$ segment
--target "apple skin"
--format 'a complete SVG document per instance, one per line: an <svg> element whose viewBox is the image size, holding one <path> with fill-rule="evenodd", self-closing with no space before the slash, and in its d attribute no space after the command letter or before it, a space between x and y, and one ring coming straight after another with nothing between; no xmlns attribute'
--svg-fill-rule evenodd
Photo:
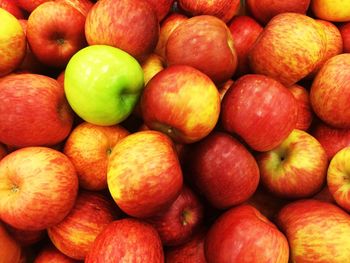
<svg viewBox="0 0 350 263"><path fill-rule="evenodd" d="M53 1L51 0L15 0L18 6L23 9L30 13L40 5L46 2Z"/></svg>
<svg viewBox="0 0 350 263"><path fill-rule="evenodd" d="M124 50L132 56L139 60L143 60L155 49L159 36L159 22L156 14L151 5L146 0L122 0L118 1L110 0L100 0L92 7L86 19L85 26L85 35L89 45L109 45Z"/></svg>
<svg viewBox="0 0 350 263"><path fill-rule="evenodd" d="M262 184L272 193L281 198L293 199L310 197L320 191L326 180L328 161L326 153L321 144L315 138L305 131L294 129L284 141L278 146L272 150L267 152L261 153L257 156L257 161L259 166Z"/></svg>
<svg viewBox="0 0 350 263"><path fill-rule="evenodd" d="M178 0L178 4L181 10L185 11L185 13L189 13L191 16L208 15L217 17L226 23L230 21L234 16L238 14L241 6L241 1L237 0L215 0L211 1L199 0Z"/></svg>
<svg viewBox="0 0 350 263"><path fill-rule="evenodd" d="M140 103L142 116L145 123L150 129L161 131L169 136L177 143L192 143L200 140L209 134L214 128L218 120L220 111L220 95L215 85L207 75L192 67L184 65L174 65L165 69L160 72L149 81L143 92Z"/></svg>
<svg viewBox="0 0 350 263"><path fill-rule="evenodd" d="M311 2L311 6L310 6L313 13L316 17L321 19L333 22L345 22L350 21L350 3L349 1L337 0L312 0Z"/></svg>
<svg viewBox="0 0 350 263"><path fill-rule="evenodd" d="M290 246L290 262L320 263L323 262L342 263L347 262L350 254L348 239L350 234L350 218L348 214L340 208L335 205L317 200L309 199L294 201L282 208L278 215L278 225L286 235Z"/></svg>
<svg viewBox="0 0 350 263"><path fill-rule="evenodd" d="M127 214L134 217L144 218L152 216L168 208L177 198L181 192L183 181L182 172L174 145L168 136L156 131L141 131L129 135L119 142L113 149L108 164L107 181L109 190L116 204Z"/></svg>
<svg viewBox="0 0 350 263"><path fill-rule="evenodd" d="M62 221L48 229L48 235L53 244L64 254L74 259L81 260L85 259L95 239L103 229L115 219L114 213L115 209L113 202L102 195L94 192L83 191L79 193L74 206L70 212Z"/></svg>
<svg viewBox="0 0 350 263"><path fill-rule="evenodd" d="M46 229L44 230L38 230L34 231L30 230L23 230L15 228L9 225L5 225L8 232L21 246L26 247L33 245L44 239L46 236Z"/></svg>
<svg viewBox="0 0 350 263"><path fill-rule="evenodd" d="M220 263L239 262L241 263L256 262L262 263L267 262L287 263L289 255L288 241L284 235L279 231L277 227L252 206L248 205L241 205L230 209L223 213L211 226L205 239L204 247L206 259L208 263Z"/></svg>
<svg viewBox="0 0 350 263"><path fill-rule="evenodd" d="M205 15L191 17L176 27L176 28L170 35L166 44L166 57L168 65L186 65L191 66L201 71L210 77L215 83L220 84L226 81L232 77L237 67L237 54L234 46L234 42L230 31L225 23L221 20L213 16Z"/></svg>
<svg viewBox="0 0 350 263"><path fill-rule="evenodd" d="M58 2L65 3L72 6L73 7L81 13L85 17L86 17L88 13L93 6L94 4L92 1L88 0L55 0L55 2Z"/></svg>
<svg viewBox="0 0 350 263"><path fill-rule="evenodd" d="M119 123L126 119L131 113L139 99L142 90L144 86L143 70L137 60L124 51L110 46L100 45L94 45L82 49L73 55L68 64L65 71L64 85L64 89L69 103L78 116L86 121L96 125L109 126Z"/></svg>
<svg viewBox="0 0 350 263"><path fill-rule="evenodd" d="M305 15L294 13L283 13L273 17L265 27L249 54L249 58L250 66L253 72L259 74L263 74L276 79L286 86L290 86L294 84L310 74L323 58L326 48L326 37L323 28L313 19Z"/></svg>
<svg viewBox="0 0 350 263"><path fill-rule="evenodd" d="M339 29L342 37L343 43L343 53L350 53L350 22L346 23L342 24L344 25L339 26Z"/></svg>
<svg viewBox="0 0 350 263"><path fill-rule="evenodd" d="M34 263L77 263L80 262L71 258L70 258L62 253L56 248L52 245L50 245L45 247L38 253L38 254L34 261Z"/></svg>
<svg viewBox="0 0 350 263"><path fill-rule="evenodd" d="M268 151L279 145L289 134L294 129L297 119L298 109L297 103L293 95L287 88L277 81L269 77L257 74L248 74L238 79L226 93L221 104L221 118L224 129L229 132L237 134L253 149L257 151ZM282 102L284 107L280 106Z"/></svg>
<svg viewBox="0 0 350 263"><path fill-rule="evenodd" d="M24 58L26 51L26 36L17 18L3 8L0 8L0 19L3 25L0 29L0 55L1 59L0 64L0 76L6 75L18 68Z"/></svg>
<svg viewBox="0 0 350 263"><path fill-rule="evenodd" d="M260 22L260 23L265 24L269 22L273 17L279 14L289 12L304 14L305 15L308 9L310 4L310 0L296 0L286 1L264 0L247 0L246 2L247 8L254 18Z"/></svg>
<svg viewBox="0 0 350 263"><path fill-rule="evenodd" d="M28 18L27 33L27 37L31 50L41 63L54 67L65 67L69 60L75 53L86 45L84 32L85 16L68 4L60 2L50 2L52 1L42 4L33 11Z"/></svg>
<svg viewBox="0 0 350 263"><path fill-rule="evenodd" d="M18 19L23 19L25 18L25 14L23 10L17 6L15 2L12 0L0 0L0 8L4 9L10 13Z"/></svg>
<svg viewBox="0 0 350 263"><path fill-rule="evenodd" d="M5 226L0 221L0 245L1 243L0 257L1 263L24 263L25 261L23 257L23 253L21 247L6 230Z"/></svg>
<svg viewBox="0 0 350 263"><path fill-rule="evenodd" d="M143 70L144 76L144 81L145 85L158 73L163 70L166 66L165 64L165 60L160 56L154 53L152 53L152 54L148 56L148 58L141 63L141 66Z"/></svg>
<svg viewBox="0 0 350 263"><path fill-rule="evenodd" d="M236 76L241 76L246 74L250 72L248 55L250 50L253 46L256 41L263 30L263 27L259 24L252 18L248 16L236 16L229 22L228 26L232 35L234 42L234 46L237 53L238 60L238 64L237 69L235 73Z"/></svg>
<svg viewBox="0 0 350 263"><path fill-rule="evenodd" d="M162 21L167 15L169 13L174 2L174 0L146 0L153 8L157 16L158 20L158 21Z"/></svg>
<svg viewBox="0 0 350 263"><path fill-rule="evenodd" d="M130 218L126 218L115 221L109 224L97 237L91 248L91 249L84 263L105 262L103 263L126 262L138 262L142 258L142 262L163 263L164 261L164 254L160 238L156 230L149 224L139 220Z"/></svg>
<svg viewBox="0 0 350 263"><path fill-rule="evenodd" d="M328 168L327 175L327 183L329 191L338 205L348 212L350 212L350 195L349 188L350 182L347 175L349 167L348 161L350 157L350 148L349 146L342 149L335 154L331 160Z"/></svg>
<svg viewBox="0 0 350 263"><path fill-rule="evenodd" d="M41 230L50 227L58 223L69 213L73 206L77 195L78 187L78 179L73 165L67 157L61 152L45 147L27 147L15 151L7 155L0 163L0 186L3 191L1 192L0 207L0 218L6 223L16 228L30 231ZM63 196L62 192L66 193Z"/></svg>
<svg viewBox="0 0 350 263"><path fill-rule="evenodd" d="M310 128L313 118L313 112L311 106L310 98L309 95L309 91L305 88L297 84L295 84L287 88L291 91L297 102L298 108L297 123L296 121L295 129L303 130L306 131Z"/></svg>
<svg viewBox="0 0 350 263"><path fill-rule="evenodd" d="M63 89L56 80L42 75L22 73L24 74L15 74L9 75L0 79L0 99L2 103L0 105L0 141L8 145L20 147L29 146L54 145L64 140L68 135L71 130L73 121L73 113L66 100Z"/></svg>
<svg viewBox="0 0 350 263"><path fill-rule="evenodd" d="M252 154L236 139L228 134L221 132L214 132L199 142L190 146L187 161L190 173L188 173L191 181L195 184L196 188L202 193L212 206L219 209L225 209L243 203L251 197L257 188L259 181L259 168Z"/></svg>
<svg viewBox="0 0 350 263"><path fill-rule="evenodd" d="M350 98L350 53L345 53L333 57L324 64L313 81L310 92L310 99L313 110L320 119L329 125L338 128L350 128L350 110L347 104Z"/></svg>
<svg viewBox="0 0 350 263"><path fill-rule="evenodd" d="M80 187L89 190L100 190L107 189L107 175L108 159L113 148L122 138L126 137L129 133L126 129L118 125L110 126L100 126L84 122L75 127L70 134L65 143L63 152L72 162L77 171Z"/></svg>
<svg viewBox="0 0 350 263"><path fill-rule="evenodd" d="M195 194L188 186L184 186L178 197L171 205L168 209L156 215L146 219L146 221L152 225L157 231L161 239L163 246L176 246L181 245L190 240L192 236L196 233L203 222L204 212L204 208L198 197Z"/></svg>

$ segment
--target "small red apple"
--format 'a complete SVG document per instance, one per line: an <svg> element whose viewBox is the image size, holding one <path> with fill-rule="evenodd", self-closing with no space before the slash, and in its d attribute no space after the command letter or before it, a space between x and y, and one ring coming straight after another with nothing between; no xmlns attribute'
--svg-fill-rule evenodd
<svg viewBox="0 0 350 263"><path fill-rule="evenodd" d="M0 262L3 263L24 263L25 261L23 257L23 253L21 248L20 246L12 237L6 230L5 226L0 222L0 248L1 246L0 253Z"/></svg>
<svg viewBox="0 0 350 263"><path fill-rule="evenodd" d="M14 0L0 0L0 8L2 8L6 10L13 15L18 19L23 19L25 18L25 14L23 10L17 6L17 5Z"/></svg>
<svg viewBox="0 0 350 263"><path fill-rule="evenodd" d="M342 37L343 43L343 53L350 53L350 22L346 22L348 23L345 23L339 27L340 32Z"/></svg>
<svg viewBox="0 0 350 263"><path fill-rule="evenodd" d="M73 259L65 255L58 250L52 244L48 246L47 246L40 250L37 256L34 261L34 263L78 263L79 261Z"/></svg>

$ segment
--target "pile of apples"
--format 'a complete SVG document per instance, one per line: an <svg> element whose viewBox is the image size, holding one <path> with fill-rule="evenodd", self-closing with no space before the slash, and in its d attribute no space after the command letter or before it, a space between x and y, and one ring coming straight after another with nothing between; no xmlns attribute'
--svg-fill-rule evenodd
<svg viewBox="0 0 350 263"><path fill-rule="evenodd" d="M139 263L278 263L299 262L350 263L350 47L350 0L293 0L285 1L263 0L98 0L0 0L0 263L36 262Z"/></svg>

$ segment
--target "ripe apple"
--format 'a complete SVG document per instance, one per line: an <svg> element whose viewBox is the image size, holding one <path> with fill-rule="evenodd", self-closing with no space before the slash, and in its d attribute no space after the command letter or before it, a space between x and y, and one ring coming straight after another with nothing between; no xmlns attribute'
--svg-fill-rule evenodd
<svg viewBox="0 0 350 263"><path fill-rule="evenodd" d="M24 74L12 74L0 79L0 141L6 144L17 147L47 145L54 145L64 140L68 135L72 127L73 118L73 114L66 100L63 89L56 80L42 75L22 73Z"/></svg>
<svg viewBox="0 0 350 263"><path fill-rule="evenodd" d="M17 18L18 19L24 19L25 17L24 11L16 5L16 3L12 0L0 0L0 8L1 8L7 11Z"/></svg>
<svg viewBox="0 0 350 263"><path fill-rule="evenodd" d="M250 52L249 55L251 69L256 73L263 74L276 79L288 87L294 84L305 77L310 74L323 58L326 48L326 37L323 28L315 20L308 16L296 13L283 13L273 17L266 26Z"/></svg>
<svg viewBox="0 0 350 263"><path fill-rule="evenodd" d="M350 128L350 108L346 106L350 98L350 54L346 53L335 56L328 60L322 67L313 81L310 92L310 99L313 110L320 119L331 126L338 128Z"/></svg>
<svg viewBox="0 0 350 263"><path fill-rule="evenodd" d="M6 225L6 228L8 232L20 245L24 247L28 247L37 243L42 240L46 237L46 229L44 230L24 230L15 228L10 225Z"/></svg>
<svg viewBox="0 0 350 263"><path fill-rule="evenodd" d="M234 83L235 82L231 79L230 79L224 83L225 84L219 86L218 88L220 96L220 100L222 101L226 93L231 87Z"/></svg>
<svg viewBox="0 0 350 263"><path fill-rule="evenodd" d="M278 197L292 199L309 197L321 190L326 180L326 174L328 165L328 161L326 153L321 144L315 138L305 131L294 129L282 143L274 149L267 152L261 153L257 156L257 161L259 166L262 183L267 189Z"/></svg>
<svg viewBox="0 0 350 263"><path fill-rule="evenodd" d="M176 246L181 245L190 240L192 236L196 233L203 222L204 208L198 197L195 194L188 186L184 186L177 199L173 202L169 208L152 217L146 219L157 231L160 236L163 246Z"/></svg>
<svg viewBox="0 0 350 263"><path fill-rule="evenodd" d="M13 71L18 68L24 58L26 51L26 37L24 32L18 20L10 13L4 9L0 7L0 20L2 24L0 28L0 55L1 59L0 64L0 76L3 76Z"/></svg>
<svg viewBox="0 0 350 263"><path fill-rule="evenodd" d="M174 0L146 0L152 7L157 15L158 21L162 21L167 15L169 13L174 2Z"/></svg>
<svg viewBox="0 0 350 263"><path fill-rule="evenodd" d="M350 53L350 22L347 22L340 26L339 27L340 32L343 40L343 53Z"/></svg>
<svg viewBox="0 0 350 263"><path fill-rule="evenodd" d="M0 248L1 246L0 253L0 262L3 263L24 263L25 261L23 257L23 253L21 247L6 230L5 226L0 222Z"/></svg>
<svg viewBox="0 0 350 263"><path fill-rule="evenodd" d="M250 50L263 30L263 27L257 23L254 19L248 16L236 16L229 22L228 26L232 35L234 42L234 46L237 53L238 60L238 64L237 69L235 73L236 76L241 76L250 72L248 55Z"/></svg>
<svg viewBox="0 0 350 263"><path fill-rule="evenodd" d="M192 67L184 65L174 65L165 69L160 72L149 81L143 92L140 103L142 116L145 123L150 129L161 131L170 136L176 143L192 143L201 139L208 135L214 128L219 118L220 106L220 98L219 93L215 85L207 75Z"/></svg>
<svg viewBox="0 0 350 263"><path fill-rule="evenodd" d="M88 13L93 6L94 4L92 1L88 0L55 0L56 2L60 2L65 3L72 6L73 7L77 10L83 15L86 17Z"/></svg>
<svg viewBox="0 0 350 263"><path fill-rule="evenodd" d="M44 3L53 0L13 0L16 1L17 5L21 8L25 10L29 13L30 13L40 5Z"/></svg>
<svg viewBox="0 0 350 263"><path fill-rule="evenodd" d="M232 0L228 1L226 0L214 0L210 1L200 0L178 0L178 4L181 9L192 16L207 15L215 16L222 20L226 23L230 21L234 16L238 14L240 8L241 0Z"/></svg>
<svg viewBox="0 0 350 263"><path fill-rule="evenodd" d="M144 81L145 85L158 73L163 70L166 66L165 64L165 60L160 56L154 53L152 53L152 54L148 56L148 58L141 63L141 66L143 70L144 76Z"/></svg>
<svg viewBox="0 0 350 263"><path fill-rule="evenodd" d="M246 2L247 8L254 18L263 24L267 23L275 16L282 13L290 12L303 14L305 15L308 9L310 4L310 0L293 0L285 1L263 0L247 0Z"/></svg>
<svg viewBox="0 0 350 263"><path fill-rule="evenodd" d="M28 18L27 33L27 37L31 50L38 59L41 62L46 65L56 67L65 67L69 60L75 53L86 45L84 32L85 16L73 7L65 3L59 2L51 2L51 1L42 4L33 11Z"/></svg>
<svg viewBox="0 0 350 263"><path fill-rule="evenodd" d="M0 193L0 218L6 223L16 228L26 230L41 230L52 226L58 223L69 213L73 206L77 195L78 187L78 179L73 165L67 157L62 153L47 147L27 147L15 151L7 155L0 163L0 186L2 190Z"/></svg>
<svg viewBox="0 0 350 263"><path fill-rule="evenodd" d="M327 184L330 192L337 204L345 210L349 212L350 210L350 183L348 175L349 167L348 161L350 157L350 148L349 146L342 149L335 154L331 160L328 168L327 175Z"/></svg>
<svg viewBox="0 0 350 263"><path fill-rule="evenodd" d="M56 248L51 244L40 250L34 261L34 263L77 263L80 262L71 258L70 258L62 253Z"/></svg>
<svg viewBox="0 0 350 263"><path fill-rule="evenodd" d="M179 195L181 191L183 180L182 173L174 145L168 136L156 131L141 131L129 135L119 142L113 149L108 164L107 181L109 190L116 204L126 213L131 216L144 218L152 216L169 207L176 199Z"/></svg>
<svg viewBox="0 0 350 263"><path fill-rule="evenodd" d="M166 57L168 65L186 65L191 66L201 71L210 77L215 83L220 84L226 81L232 77L237 67L237 54L234 46L234 42L230 31L225 23L221 20L213 16L205 15L201 15L190 18L178 25L170 35L166 44Z"/></svg>
<svg viewBox="0 0 350 263"><path fill-rule="evenodd" d="M331 193L330 193L328 185L327 185L323 187L322 190L312 197L312 199L314 199L322 201L331 203L336 204L336 203Z"/></svg>
<svg viewBox="0 0 350 263"><path fill-rule="evenodd" d="M73 109L82 119L93 124L107 126L116 124L124 120L130 115L138 100L144 85L143 73L142 69L137 60L124 51L110 46L102 45L94 45L82 49L73 55L65 70L64 89L69 103Z"/></svg>
<svg viewBox="0 0 350 263"><path fill-rule="evenodd" d="M226 93L221 105L221 118L224 129L229 132L237 134L253 149L257 151L268 151L279 145L289 134L294 129L297 119L297 103L291 92L283 85L279 82L269 77L257 74L248 74L238 79Z"/></svg>
<svg viewBox="0 0 350 263"><path fill-rule="evenodd" d="M256 209L252 206L248 205L241 205L230 209L223 213L211 226L205 239L204 247L206 259L208 263L238 262L243 263L253 262L266 263L270 262L287 263L289 255L288 241L284 235L280 232L276 226L272 223Z"/></svg>
<svg viewBox="0 0 350 263"><path fill-rule="evenodd" d="M121 0L117 1L111 0L100 0L92 7L86 19L85 28L85 34L89 45L109 45L124 50L132 56L139 60L145 59L155 48L159 37L159 23L155 12L152 7L152 5L145 0Z"/></svg>
<svg viewBox="0 0 350 263"><path fill-rule="evenodd" d="M339 0L312 0L311 3L311 9L315 16L321 19L322 19L334 22L345 22L350 21L350 3L349 1Z"/></svg>
<svg viewBox="0 0 350 263"><path fill-rule="evenodd" d="M149 224L139 220L130 218L126 218L115 221L109 224L97 237L91 248L89 253L84 263L90 263L101 262L105 263L124 262L141 262L164 263L164 254L161 241L156 230Z"/></svg>
<svg viewBox="0 0 350 263"><path fill-rule="evenodd" d="M307 199L291 202L283 208L278 215L278 224L286 235L289 242L290 250L290 262L308 262L319 263L323 262L342 263L347 262L350 255L349 243L347 242L350 234L350 216L344 211L335 205L317 200Z"/></svg>
<svg viewBox="0 0 350 263"><path fill-rule="evenodd" d="M233 137L223 132L214 132L199 142L190 146L187 161L189 168L189 173L190 180L194 183L196 187L205 197L211 205L219 209L225 209L242 203L250 198L256 190L259 182L259 171L257 163L251 153L237 140Z"/></svg>
<svg viewBox="0 0 350 263"><path fill-rule="evenodd" d="M114 214L115 207L111 200L98 193L92 192L86 192L84 191L79 193L74 206L70 212L62 221L48 229L48 234L50 239L55 246L57 248L64 254L74 259L81 260L85 259L95 239L104 228L115 219Z"/></svg>

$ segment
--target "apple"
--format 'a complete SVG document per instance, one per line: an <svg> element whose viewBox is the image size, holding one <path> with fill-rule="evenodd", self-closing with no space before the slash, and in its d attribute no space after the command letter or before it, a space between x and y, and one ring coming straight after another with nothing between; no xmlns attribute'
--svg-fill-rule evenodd
<svg viewBox="0 0 350 263"><path fill-rule="evenodd" d="M192 236L190 240L182 245L178 246L170 247L165 250L165 262L170 263L179 263L183 262L200 263L207 263L204 253L204 243L206 231L202 231Z"/></svg>
<svg viewBox="0 0 350 263"><path fill-rule="evenodd" d="M105 262L103 263L126 262L141 262L164 263L164 254L161 241L156 230L149 224L139 220L130 218L126 218L115 221L109 224L97 237L91 248L89 253L84 263Z"/></svg>
<svg viewBox="0 0 350 263"><path fill-rule="evenodd" d="M105 227L115 219L114 214L115 207L111 200L98 193L84 191L79 193L74 206L70 212L62 221L48 229L48 234L50 239L55 246L59 250L64 254L74 259L80 260L84 260L99 233L103 231Z"/></svg>
<svg viewBox="0 0 350 263"><path fill-rule="evenodd" d="M294 129L282 143L274 149L267 152L261 153L257 156L257 161L259 166L262 184L272 193L281 198L293 199L310 197L320 191L326 180L328 161L326 153L321 144L315 138L305 131Z"/></svg>
<svg viewBox="0 0 350 263"><path fill-rule="evenodd" d="M6 230L5 226L0 222L0 248L1 246L0 253L0 262L3 263L24 263L25 261L23 257L23 253L21 247Z"/></svg>
<svg viewBox="0 0 350 263"><path fill-rule="evenodd" d="M221 104L221 118L223 127L227 131L238 135L253 149L257 151L268 151L276 147L286 138L296 125L298 110L297 102L291 92L283 85L279 82L269 77L257 74L249 74L243 76L236 81L231 88L227 91Z"/></svg>
<svg viewBox="0 0 350 263"><path fill-rule="evenodd" d="M100 126L84 122L74 128L67 139L65 143L63 152L72 162L76 169L78 176L80 187L89 190L98 190L107 189L107 169L109 157L113 148L122 138L126 137L130 133L125 129L119 125L109 126Z"/></svg>
<svg viewBox="0 0 350 263"><path fill-rule="evenodd" d="M141 66L143 70L144 76L144 81L145 85L158 73L163 70L166 66L165 64L165 60L160 56L154 53L150 54L147 59L141 63Z"/></svg>
<svg viewBox="0 0 350 263"><path fill-rule="evenodd" d="M60 72L56 79L59 84L63 87L64 87L64 80L65 70L64 70Z"/></svg>
<svg viewBox="0 0 350 263"><path fill-rule="evenodd" d="M138 101L144 85L143 71L136 59L120 49L104 45L93 45L82 49L73 55L68 64L65 71L64 88L69 104L77 114L84 120L93 124L107 126L119 123L126 119L130 114Z"/></svg>
<svg viewBox="0 0 350 263"><path fill-rule="evenodd" d="M233 0L229 1L223 0L214 0L210 1L200 0L179 0L178 3L179 7L187 13L188 13L192 16L209 15L217 17L226 23L230 21L234 16L238 14L240 8L241 0Z"/></svg>
<svg viewBox="0 0 350 263"><path fill-rule="evenodd" d="M8 232L20 245L24 247L28 247L37 243L42 240L46 237L46 229L44 230L24 230L15 228L10 225L6 225L6 228Z"/></svg>
<svg viewBox="0 0 350 263"><path fill-rule="evenodd" d="M342 37L343 43L343 53L350 53L350 22L347 22L340 26L339 27L340 32Z"/></svg>
<svg viewBox="0 0 350 263"><path fill-rule="evenodd" d="M215 85L210 78L200 71L192 67L184 65L174 65L165 69L160 72L149 81L143 92L140 103L142 116L145 123L150 129L161 131L169 136L177 143L192 143L201 139L208 135L214 128L219 118L220 106L220 95Z"/></svg>
<svg viewBox="0 0 350 263"><path fill-rule="evenodd" d="M78 187L78 179L73 165L66 156L62 153L47 147L27 147L15 151L7 155L0 163L0 187L2 190L0 193L0 218L6 223L16 228L30 231L41 230L53 226L62 220L69 213L73 206L77 195Z"/></svg>
<svg viewBox="0 0 350 263"><path fill-rule="evenodd" d="M120 141L113 149L108 163L107 182L110 193L117 205L127 214L134 217L144 218L152 216L168 208L177 198L181 191L183 181L182 172L174 145L168 136L156 131L140 131L129 135Z"/></svg>
<svg viewBox="0 0 350 263"><path fill-rule="evenodd" d="M335 154L332 158L329 165L327 173L327 183L329 191L337 204L345 210L349 212L350 210L350 182L348 176L348 170L349 168L348 161L350 157L350 148L349 146L342 149Z"/></svg>
<svg viewBox="0 0 350 263"><path fill-rule="evenodd" d="M168 65L186 65L191 66L201 71L210 77L215 83L220 84L226 81L232 77L237 67L237 54L234 46L234 42L230 31L225 23L221 20L213 16L205 15L201 15L190 18L178 25L170 35L166 44L166 57Z"/></svg>
<svg viewBox="0 0 350 263"><path fill-rule="evenodd" d="M75 53L86 45L84 32L85 16L73 7L65 3L59 2L51 2L51 1L42 4L33 11L28 18L27 33L27 37L31 50L41 63L54 67L65 67L69 60Z"/></svg>
<svg viewBox="0 0 350 263"><path fill-rule="evenodd" d="M256 190L259 182L259 168L253 156L238 140L226 133L215 131L199 142L190 146L188 150L188 157L186 162L189 168L188 175L202 195L203 194L212 206L219 209L225 209L242 203L249 199Z"/></svg>
<svg viewBox="0 0 350 263"><path fill-rule="evenodd" d="M36 257L34 261L34 263L78 263L78 261L71 258L70 258L62 253L56 248L51 244L50 244L41 249Z"/></svg>
<svg viewBox="0 0 350 263"><path fill-rule="evenodd" d="M293 0L285 1L263 0L247 0L246 2L247 8L253 17L263 24L267 23L275 16L282 13L290 12L303 14L305 15L309 7L311 0Z"/></svg>
<svg viewBox="0 0 350 263"><path fill-rule="evenodd" d="M250 50L253 46L256 41L263 30L263 27L257 23L254 19L248 16L236 16L229 22L228 26L233 38L234 42L234 46L237 53L238 60L238 64L237 69L235 73L236 76L241 76L250 72L248 55Z"/></svg>
<svg viewBox="0 0 350 263"><path fill-rule="evenodd" d="M331 203L336 204L336 203L331 193L330 193L328 185L327 185L323 187L321 191L320 191L315 195L311 198L314 199L322 201Z"/></svg>
<svg viewBox="0 0 350 263"><path fill-rule="evenodd" d="M56 2L60 2L65 3L72 6L73 7L77 10L83 15L86 17L88 13L93 6L94 4L92 1L88 0L55 0Z"/></svg>
<svg viewBox="0 0 350 263"><path fill-rule="evenodd" d="M272 223L256 209L252 206L248 205L240 205L224 212L210 227L206 237L204 247L206 259L208 263L240 262L241 263L256 262L263 263L271 262L288 263L289 251L288 242L285 236L280 232L276 226Z"/></svg>
<svg viewBox="0 0 350 263"><path fill-rule="evenodd" d="M12 0L0 0L0 8L4 9L10 13L18 19L23 19L25 18L25 14L23 10L17 6L15 2Z"/></svg>
<svg viewBox="0 0 350 263"><path fill-rule="evenodd" d="M222 85L218 87L219 92L220 96L220 100L222 101L226 93L231 87L234 83L235 82L231 79L230 79L227 81Z"/></svg>
<svg viewBox="0 0 350 263"><path fill-rule="evenodd" d="M0 21L2 21L2 25L0 28L0 55L1 59L0 66L0 76L4 76L18 68L24 58L26 51L26 37L24 32L17 18L3 8L0 8Z"/></svg>
<svg viewBox="0 0 350 263"><path fill-rule="evenodd" d="M308 262L319 263L323 262L342 263L347 262L350 255L349 243L347 242L350 234L350 216L340 208L335 205L317 200L309 199L294 201L282 208L278 215L278 224L282 230L286 235L289 242L290 250L290 262Z"/></svg>
<svg viewBox="0 0 350 263"><path fill-rule="evenodd" d="M86 19L85 28L85 33L87 41L89 45L109 45L124 50L132 56L139 60L143 60L155 49L159 36L159 22L157 16L150 3L145 0L121 0L117 1L111 0L100 0L92 7Z"/></svg>
<svg viewBox="0 0 350 263"><path fill-rule="evenodd" d="M304 87L297 84L295 84L287 88L290 90L297 102L298 110L297 119L295 127L295 129L303 130L307 131L310 127L313 119L313 113L309 96L309 91L305 88Z"/></svg>
<svg viewBox="0 0 350 263"><path fill-rule="evenodd" d="M171 8L174 2L174 0L146 0L153 8L157 16L158 20L158 21L162 21L167 15L171 10Z"/></svg>
<svg viewBox="0 0 350 263"><path fill-rule="evenodd" d="M68 135L72 127L73 115L71 110L66 100L63 89L56 80L42 75L22 73L24 74L15 74L9 75L0 79L0 141L6 144L19 147L30 146L53 145L63 141Z"/></svg>
<svg viewBox="0 0 350 263"><path fill-rule="evenodd" d="M166 46L168 39L171 34L177 27L177 26L188 19L188 17L182 14L178 13L173 13L164 19L160 27L159 39L158 40L154 53L158 54L160 56L164 59L166 59Z"/></svg>
<svg viewBox="0 0 350 263"><path fill-rule="evenodd" d="M345 22L350 21L350 3L349 1L337 0L312 0L311 3L311 9L314 15L319 18L322 19L334 22Z"/></svg>
<svg viewBox="0 0 350 263"><path fill-rule="evenodd" d="M204 208L198 197L195 194L188 186L184 186L177 199L173 202L169 208L152 217L146 219L146 221L152 225L157 231L164 246L176 246L181 245L190 240L192 236L196 233L203 222L204 212Z"/></svg>
<svg viewBox="0 0 350 263"><path fill-rule="evenodd" d="M254 73L263 74L276 79L288 87L294 84L310 74L323 58L326 50L326 37L323 28L315 20L308 16L296 13L283 13L273 17L265 27L249 54L250 67Z"/></svg>
<svg viewBox="0 0 350 263"><path fill-rule="evenodd" d="M338 128L350 128L350 109L346 106L350 98L350 54L346 53L332 57L324 64L313 81L310 92L310 99L313 110L320 119L331 126Z"/></svg>
<svg viewBox="0 0 350 263"><path fill-rule="evenodd" d="M51 0L14 0L12 1L16 1L17 5L21 8L25 10L29 13L30 13L40 5L46 2L53 1Z"/></svg>

